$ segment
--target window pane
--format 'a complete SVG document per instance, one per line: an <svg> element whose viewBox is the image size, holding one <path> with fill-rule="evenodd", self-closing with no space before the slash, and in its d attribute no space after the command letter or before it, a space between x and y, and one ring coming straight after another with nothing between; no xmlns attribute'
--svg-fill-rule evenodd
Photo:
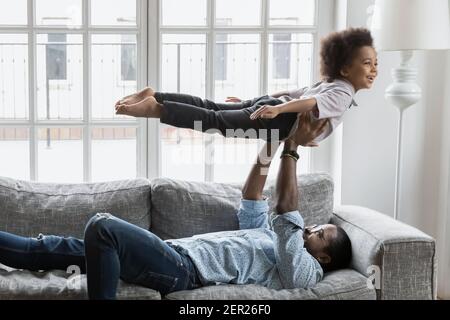
<svg viewBox="0 0 450 320"><path fill-rule="evenodd" d="M0 2L0 25L23 25L27 24L27 0L23 0L5 1L4 0Z"/></svg>
<svg viewBox="0 0 450 320"><path fill-rule="evenodd" d="M92 131L92 182L101 181L127 179L135 178L137 174L137 161L136 128L94 128Z"/></svg>
<svg viewBox="0 0 450 320"><path fill-rule="evenodd" d="M311 148L299 148L298 152L300 157L300 159L297 163L297 174L302 174L309 173L310 153ZM277 151L277 152L273 158L269 171L268 179L271 180L275 180L277 176L280 165L281 160L280 158L282 150L282 146L280 146Z"/></svg>
<svg viewBox="0 0 450 320"><path fill-rule="evenodd" d="M28 180L30 179L30 169L29 146L29 130L26 128L0 128L0 148L1 152L0 161L0 176L4 176L17 179Z"/></svg>
<svg viewBox="0 0 450 320"><path fill-rule="evenodd" d="M28 43L26 34L0 34L0 120L5 119L23 120L28 118L29 95L28 94Z"/></svg>
<svg viewBox="0 0 450 320"><path fill-rule="evenodd" d="M216 41L216 55L215 60L217 64L215 67L215 93L216 101L224 101L227 96L237 96L243 99L249 99L257 96L259 91L259 81L260 59L259 55L260 49L260 39L259 35L247 34L218 34Z"/></svg>
<svg viewBox="0 0 450 320"><path fill-rule="evenodd" d="M302 34L278 33L269 35L269 41L268 74L269 84L268 89L270 93L299 88L311 85L313 38L311 34Z"/></svg>
<svg viewBox="0 0 450 320"><path fill-rule="evenodd" d="M315 0L304 0L300 1L296 0L270 0L270 12L269 21L270 25L302 25L309 26L314 25L315 11Z"/></svg>
<svg viewBox="0 0 450 320"><path fill-rule="evenodd" d="M61 182L70 183L83 181L83 153L82 128L43 128L38 130L38 171L39 181L48 182Z"/></svg>
<svg viewBox="0 0 450 320"><path fill-rule="evenodd" d="M82 0L36 0L36 25L48 25L71 26L82 26Z"/></svg>
<svg viewBox="0 0 450 320"><path fill-rule="evenodd" d="M251 139L227 139L216 135L214 142L214 182L229 183L243 183L246 179L254 163L259 152L262 148L265 142L261 140ZM308 148L300 148L299 154L302 161L298 161L297 174L307 173L309 169L309 162L310 152ZM268 179L275 180L277 176L280 163L280 158L282 147L280 147L273 159L268 174Z"/></svg>
<svg viewBox="0 0 450 320"><path fill-rule="evenodd" d="M91 16L91 21L92 25L126 26L136 26L136 1L124 0L91 0L91 7L92 11Z"/></svg>
<svg viewBox="0 0 450 320"><path fill-rule="evenodd" d="M165 177L183 180L198 181L204 181L204 166L205 160L204 141L204 137L203 133L197 131L186 129L179 129L171 126L161 125L161 132L162 168L162 176Z"/></svg>
<svg viewBox="0 0 450 320"><path fill-rule="evenodd" d="M206 66L206 39L205 35L198 35L162 34L162 91L187 93L203 97L205 96Z"/></svg>
<svg viewBox="0 0 450 320"><path fill-rule="evenodd" d="M206 66L206 39L205 35L177 34L162 34L162 91L186 93L203 97L205 96ZM162 176L178 179L204 181L204 147L203 134L192 130L180 129L165 125L161 125L162 167Z"/></svg>
<svg viewBox="0 0 450 320"><path fill-rule="evenodd" d="M55 120L64 119L81 119L83 115L83 53L82 36L73 34L38 34L37 39L37 96L38 118Z"/></svg>
<svg viewBox="0 0 450 320"><path fill-rule="evenodd" d="M261 7L261 0L216 0L216 26L229 26L260 25ZM240 8L237 11L236 8Z"/></svg>
<svg viewBox="0 0 450 320"><path fill-rule="evenodd" d="M130 117L115 115L114 103L121 98L137 91L137 43L135 34L126 34L122 35L92 35L92 77L91 85L92 95L92 117L95 119L121 119L125 118L130 119Z"/></svg>
<svg viewBox="0 0 450 320"><path fill-rule="evenodd" d="M162 16L162 25L169 26L206 26L207 10L207 4L206 0L161 0L162 6L161 10Z"/></svg>
<svg viewBox="0 0 450 320"><path fill-rule="evenodd" d="M256 159L257 151L261 148L263 141L255 139L243 139L225 138L217 135L214 139L214 181L226 183L235 182L244 182L247 177L250 170Z"/></svg>

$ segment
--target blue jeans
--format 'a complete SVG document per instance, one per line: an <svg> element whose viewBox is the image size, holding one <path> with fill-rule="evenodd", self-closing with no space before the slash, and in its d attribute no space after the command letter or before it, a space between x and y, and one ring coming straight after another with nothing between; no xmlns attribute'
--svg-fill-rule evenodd
<svg viewBox="0 0 450 320"><path fill-rule="evenodd" d="M12 268L34 270L50 270L55 269L66 270L71 266L78 266L82 272L87 274L88 293L90 299L115 299L119 278L127 282L147 287L159 291L163 295L175 291L193 289L201 285L194 265L190 258L165 242L151 232L136 226L106 213L100 213L92 217L85 227L84 241L73 237L46 236L40 235L36 238L26 238L0 231L0 262Z"/></svg>

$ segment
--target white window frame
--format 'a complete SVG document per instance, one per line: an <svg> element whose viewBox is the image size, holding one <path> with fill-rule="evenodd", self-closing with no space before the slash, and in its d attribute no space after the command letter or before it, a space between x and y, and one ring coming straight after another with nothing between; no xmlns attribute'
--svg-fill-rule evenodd
<svg viewBox="0 0 450 320"><path fill-rule="evenodd" d="M28 34L28 56L29 64L28 68L29 78L28 82L29 92L29 119L24 121L14 120L0 120L0 127L28 128L29 132L30 180L38 180L38 129L43 128L73 128L78 127L83 129L83 182L92 182L92 159L91 155L92 141L91 134L94 127L136 128L137 164L137 177L148 177L146 164L147 154L147 121L140 119L100 121L91 118L91 34L137 34L137 88L143 87L148 82L147 77L147 35L147 0L136 0L136 26L105 27L91 25L90 0L82 0L82 26L75 28L60 26L36 26L35 12L36 0L27 0L27 8L28 18L27 25L11 26L0 26L0 33L23 34ZM36 87L37 79L36 68L37 64L36 47L37 33L55 33L80 34L83 38L83 120L38 120L37 115L37 108Z"/></svg>
<svg viewBox="0 0 450 320"><path fill-rule="evenodd" d="M206 34L206 98L214 100L214 71L213 67L216 33L224 32L235 34L241 34L252 33L260 35L260 73L260 83L259 94L266 94L268 89L268 36L272 33L311 33L313 37L313 60L311 73L313 82L320 80L318 62L320 38L331 30L331 21L326 21L333 18L334 3L330 0L315 0L315 26L269 26L269 0L262 0L261 16L262 26L238 27L234 26L220 27L215 27L215 8L216 0L207 0L207 26L183 27L160 26L162 5L159 0L149 0L148 14L149 20L149 43L148 78L152 87L159 89L162 82L160 61L162 53L160 43L162 34L173 33L181 34L186 33L193 34L197 33ZM159 122L150 119L148 140L149 148L148 169L150 177L161 177L161 148ZM212 137L205 137L205 181L214 181L212 160L213 154ZM314 167L312 163L313 153L309 151L307 162L308 172ZM154 12L159 12L156 18Z"/></svg>

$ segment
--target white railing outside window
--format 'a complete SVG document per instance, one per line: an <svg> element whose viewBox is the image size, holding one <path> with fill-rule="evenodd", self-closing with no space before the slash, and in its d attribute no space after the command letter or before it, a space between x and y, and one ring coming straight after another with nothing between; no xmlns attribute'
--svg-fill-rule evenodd
<svg viewBox="0 0 450 320"><path fill-rule="evenodd" d="M120 98L135 91L146 84L147 1L138 0L20 0L16 1L2 1L0 7L0 175L17 178L51 182L86 182L146 176L147 124L145 120L114 115L114 103Z"/></svg>
<svg viewBox="0 0 450 320"><path fill-rule="evenodd" d="M159 10L159 20L152 26L158 30L152 35L159 43L156 61L152 64L159 66L156 81L152 85L162 91L186 93L224 103L228 96L236 96L242 99L250 99L258 96L311 85L317 53L317 0L302 1L292 0L277 1L273 0L189 0L180 2L175 0L155 0L153 8ZM218 135L211 135L159 124L158 142L149 137L149 143L159 147L160 152L158 169L161 176L193 180L224 182L239 182L244 180L262 144L261 140L235 139L226 139ZM302 160L299 165L299 172L308 172L310 153L306 149L302 151ZM277 155L269 175L275 177L278 160Z"/></svg>
<svg viewBox="0 0 450 320"><path fill-rule="evenodd" d="M162 91L186 93L222 102L230 95L246 99L283 90L311 85L317 70L319 22L318 13L322 0L16 0L0 2L0 176L51 182L85 182L129 178L139 176L152 178L160 176L191 180L230 182L243 181L255 159L261 140L230 139L161 125L158 121L114 115L114 104L118 99L148 85ZM310 151L303 149L299 172L309 172ZM269 175L275 176L278 160L277 155Z"/></svg>

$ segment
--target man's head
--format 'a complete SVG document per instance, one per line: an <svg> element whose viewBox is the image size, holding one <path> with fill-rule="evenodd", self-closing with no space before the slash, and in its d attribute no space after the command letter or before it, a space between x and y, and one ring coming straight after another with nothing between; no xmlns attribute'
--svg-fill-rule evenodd
<svg viewBox="0 0 450 320"><path fill-rule="evenodd" d="M331 271L336 269L345 268L350 262L352 253L351 242L346 232L341 228L332 224L325 224L323 225L315 225L306 227L303 234L304 246L307 250L321 265L325 272Z"/></svg>
<svg viewBox="0 0 450 320"><path fill-rule="evenodd" d="M322 40L321 47L321 69L322 77L330 82L336 79L345 79L351 83L356 91L363 89L370 89L378 73L377 67L378 63L377 58L377 54L373 46L373 39L369 30L362 28L350 28L343 31L332 33Z"/></svg>

